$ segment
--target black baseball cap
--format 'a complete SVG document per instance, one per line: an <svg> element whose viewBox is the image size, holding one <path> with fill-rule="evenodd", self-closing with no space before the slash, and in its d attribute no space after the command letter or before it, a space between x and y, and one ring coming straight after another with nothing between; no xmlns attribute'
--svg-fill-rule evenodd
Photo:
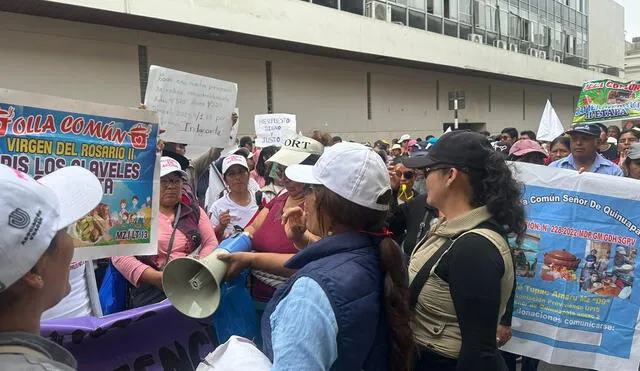
<svg viewBox="0 0 640 371"><path fill-rule="evenodd" d="M575 134L583 134L598 137L600 137L601 132L601 128L597 124L591 123L580 123L572 126L571 129L565 133L570 135Z"/></svg>
<svg viewBox="0 0 640 371"><path fill-rule="evenodd" d="M409 168L425 168L440 164L450 165L456 167L460 167L476 169L484 169L486 160L494 151L487 137L479 133L466 130L459 130L446 133L439 138L437 142L430 147L427 154L423 156L408 158L403 160L403 164Z"/></svg>

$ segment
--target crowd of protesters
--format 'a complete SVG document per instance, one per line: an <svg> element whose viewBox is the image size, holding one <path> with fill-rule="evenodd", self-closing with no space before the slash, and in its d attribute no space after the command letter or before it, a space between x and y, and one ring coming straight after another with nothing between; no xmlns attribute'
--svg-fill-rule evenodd
<svg viewBox="0 0 640 371"><path fill-rule="evenodd" d="M534 131L504 128L499 135L458 130L436 137L413 138L408 133L391 140L381 139L371 143L356 143L318 131L289 138L282 147L256 148L252 136L241 137L235 149L223 157L216 147L189 161L185 144L162 142L157 255L114 257L111 262L131 284L129 307L148 305L166 299L162 286L163 267L171 260L183 256L205 257L234 232L244 231L253 239L252 252L220 255L229 265L226 279L232 279L245 269L250 269L249 289L262 314L262 349L277 370L516 370L517 355L499 351L510 339L516 273L507 236L520 243L526 231L520 184L514 179L508 161L640 179L640 129L631 124L624 128L587 123L573 125L566 133L549 142L538 142ZM78 168L63 169L36 182L27 176L0 165L0 203L9 225L1 224L5 235L0 244L0 369L75 369L75 360L64 348L38 337L40 317L45 310L63 304L70 287L64 283L72 249L64 228L95 207L101 194L98 179ZM11 226L14 211L24 207L49 211L41 226L45 231L29 243L33 247L17 253L8 253L23 237ZM212 198L205 199L211 173L220 174L226 188ZM522 356L522 371L536 370L539 361ZM76 176L72 183L64 173Z"/></svg>

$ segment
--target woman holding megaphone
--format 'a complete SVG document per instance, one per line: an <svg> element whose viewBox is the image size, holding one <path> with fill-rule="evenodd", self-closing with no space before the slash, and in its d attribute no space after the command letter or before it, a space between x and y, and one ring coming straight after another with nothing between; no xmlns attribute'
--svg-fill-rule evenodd
<svg viewBox="0 0 640 371"><path fill-rule="evenodd" d="M178 161L170 157L162 156L161 161L160 198L160 212L158 218L158 246L157 255L153 256L137 257L132 256L112 258L113 264L135 288L132 293L131 301L132 307L139 307L159 302L166 298L162 285L163 269L170 260L192 254L202 257L209 255L218 245L214 230L205 212L197 203L193 203L183 196L183 186L187 179L187 174L181 167Z"/></svg>
<svg viewBox="0 0 640 371"><path fill-rule="evenodd" d="M286 171L286 176L293 181L309 185L303 213L300 209L288 212L288 233L300 235L307 232L320 237L318 241L311 243L286 262L284 267L295 272L276 292L266 307L262 321L262 333L265 354L273 361L273 369L330 370L408 370L412 357L412 334L409 324L407 273L402 264L402 254L398 246L384 231L385 219L393 196L385 163L377 154L363 145L352 143L339 143L327 149L315 165L292 165Z"/></svg>

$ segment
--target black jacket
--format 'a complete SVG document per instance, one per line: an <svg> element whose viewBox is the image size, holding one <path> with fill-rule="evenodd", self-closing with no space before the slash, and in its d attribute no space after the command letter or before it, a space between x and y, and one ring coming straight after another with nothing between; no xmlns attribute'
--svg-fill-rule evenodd
<svg viewBox="0 0 640 371"><path fill-rule="evenodd" d="M394 191L394 195L391 207L391 212L387 221L389 230L393 233L393 239L402 247L406 255L409 256L421 238L425 236L429 230L431 221L438 216L438 210L426 204L427 195L417 195L412 199L400 205L397 204L397 191Z"/></svg>

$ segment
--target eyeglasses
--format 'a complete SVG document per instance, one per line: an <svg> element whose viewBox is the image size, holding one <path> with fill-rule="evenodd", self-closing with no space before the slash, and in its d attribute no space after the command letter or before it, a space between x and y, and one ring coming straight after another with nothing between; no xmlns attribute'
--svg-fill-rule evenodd
<svg viewBox="0 0 640 371"><path fill-rule="evenodd" d="M405 172L400 171L396 171L396 175L399 179L400 178L404 177L404 179L413 179L415 175L415 172L413 171L403 171Z"/></svg>
<svg viewBox="0 0 640 371"><path fill-rule="evenodd" d="M170 186L171 185L180 185L183 183L183 179L179 178L161 178L160 181L161 186L166 187Z"/></svg>

